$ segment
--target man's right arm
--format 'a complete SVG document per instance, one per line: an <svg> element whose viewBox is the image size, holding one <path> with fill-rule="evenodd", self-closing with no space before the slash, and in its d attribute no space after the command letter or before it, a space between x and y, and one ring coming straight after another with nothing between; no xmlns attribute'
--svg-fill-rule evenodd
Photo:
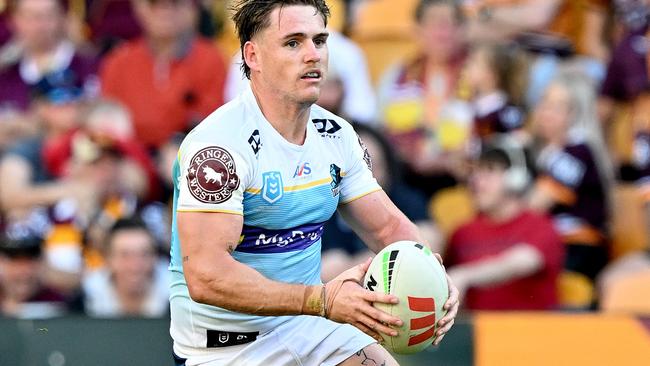
<svg viewBox="0 0 650 366"><path fill-rule="evenodd" d="M369 305L374 302L393 303L397 300L394 296L367 291L359 286L342 286L348 280L359 283L366 272L369 262L352 268L326 284L313 286L283 283L268 279L254 269L235 260L231 254L235 249L242 231L243 217L237 214L198 212L177 212L177 222L182 255L183 270L191 298L195 301L242 313L269 316L294 315L308 315L325 316L334 321L351 324L377 339L382 339L377 332L396 335L394 330L384 324L402 325L401 320L382 312Z"/></svg>
<svg viewBox="0 0 650 366"><path fill-rule="evenodd" d="M272 316L305 314L310 315L319 315L323 305L320 301L321 286L310 286L277 282L266 278L254 269L235 260L231 255L238 243L243 224L243 216L236 214L196 212L177 212L178 226L181 247L183 268L190 295L195 301L243 313ZM310 296L314 306L304 306L303 299Z"/></svg>

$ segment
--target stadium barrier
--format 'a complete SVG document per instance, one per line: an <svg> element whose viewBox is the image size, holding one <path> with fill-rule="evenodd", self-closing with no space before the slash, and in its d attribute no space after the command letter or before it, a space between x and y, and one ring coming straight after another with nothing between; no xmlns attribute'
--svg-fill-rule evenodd
<svg viewBox="0 0 650 366"><path fill-rule="evenodd" d="M432 347L416 355L396 356L402 366L455 366L554 365L589 366L607 365L646 366L650 364L650 320L621 315L610 315L587 313L497 313L481 312L469 317L460 317L440 347ZM64 317L44 320L21 320L0 318L0 366L172 366L168 319L130 319L106 320L81 317Z"/></svg>

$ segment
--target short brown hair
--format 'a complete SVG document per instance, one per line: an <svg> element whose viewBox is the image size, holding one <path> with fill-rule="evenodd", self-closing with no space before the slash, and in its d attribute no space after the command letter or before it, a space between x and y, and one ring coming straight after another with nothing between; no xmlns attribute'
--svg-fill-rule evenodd
<svg viewBox="0 0 650 366"><path fill-rule="evenodd" d="M417 23L421 23L424 16L425 11L431 6L440 6L438 5L448 6L452 8L454 12L454 18L458 24L462 24L464 21L464 15L462 10L460 6L457 1L453 0L420 0L417 5L415 11L414 16Z"/></svg>
<svg viewBox="0 0 650 366"><path fill-rule="evenodd" d="M234 13L232 18L235 24L239 39L242 56L242 69L246 77L250 80L250 69L246 63L244 57L244 44L249 41L258 33L270 25L269 15L277 6L281 7L289 5L300 5L313 6L318 14L322 16L325 26L327 25L327 21L330 14L329 8L324 0L239 0L232 8Z"/></svg>

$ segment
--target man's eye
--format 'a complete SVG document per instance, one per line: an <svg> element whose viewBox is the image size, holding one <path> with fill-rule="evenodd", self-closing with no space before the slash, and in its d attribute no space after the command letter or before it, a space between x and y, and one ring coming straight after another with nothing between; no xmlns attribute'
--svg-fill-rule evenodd
<svg viewBox="0 0 650 366"><path fill-rule="evenodd" d="M298 46L298 42L294 40L291 40L286 43L287 46L291 48L296 48Z"/></svg>
<svg viewBox="0 0 650 366"><path fill-rule="evenodd" d="M314 44L319 47L321 47L325 45L326 44L326 40L321 38L314 40Z"/></svg>

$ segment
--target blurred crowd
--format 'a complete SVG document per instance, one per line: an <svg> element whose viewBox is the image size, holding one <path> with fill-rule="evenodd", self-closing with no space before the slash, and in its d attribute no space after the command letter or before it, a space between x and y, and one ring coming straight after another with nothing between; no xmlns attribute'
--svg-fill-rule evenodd
<svg viewBox="0 0 650 366"><path fill-rule="evenodd" d="M333 16L329 25L329 73L318 104L354 123L372 158L374 175L397 206L420 227L423 237L444 257L447 270L459 288L466 310L594 310L650 313L650 209L650 0L328 0ZM229 0L0 0L0 315L38 318L78 312L97 317L166 317L168 310L168 262L171 225L172 166L181 140L203 118L249 86L240 69L239 45L229 17ZM325 225L322 277L326 280L372 255L337 214Z"/></svg>

